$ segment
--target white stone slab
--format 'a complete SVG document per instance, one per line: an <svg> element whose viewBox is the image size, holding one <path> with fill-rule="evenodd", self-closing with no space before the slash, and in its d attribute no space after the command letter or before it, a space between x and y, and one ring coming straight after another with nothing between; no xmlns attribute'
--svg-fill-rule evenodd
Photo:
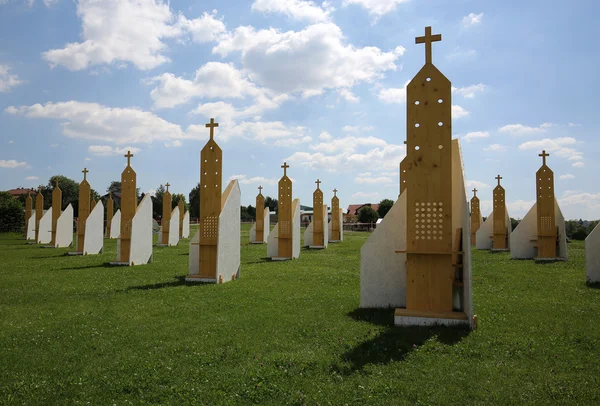
<svg viewBox="0 0 600 406"><path fill-rule="evenodd" d="M467 320L447 318L412 317L400 316L395 316L394 321L395 326L469 326L470 322Z"/></svg>
<svg viewBox="0 0 600 406"><path fill-rule="evenodd" d="M168 246L177 246L179 241L179 209L177 205L172 211L171 215L171 219L169 223L169 235ZM162 225L161 228L162 231Z"/></svg>
<svg viewBox="0 0 600 406"><path fill-rule="evenodd" d="M329 221L328 226L328 230L329 242L332 243L343 242L343 209L339 209L339 214L340 234L340 239L338 240L332 240L332 221ZM331 216L335 215L333 212Z"/></svg>
<svg viewBox="0 0 600 406"><path fill-rule="evenodd" d="M262 244L268 242L268 237L270 230L270 211L268 207L264 209L263 234L263 240L259 242L256 238L256 223L253 224L250 230L250 244Z"/></svg>
<svg viewBox="0 0 600 406"><path fill-rule="evenodd" d="M95 255L101 253L103 249L104 233L103 234L104 220L104 207L102 201L98 201L94 208L89 215L85 223L85 228L83 250L83 255Z"/></svg>
<svg viewBox="0 0 600 406"><path fill-rule="evenodd" d="M114 212L113 218L111 221L111 227L110 234L109 238L114 239L119 238L120 234L120 228L121 214L120 210L117 210L115 214Z"/></svg>
<svg viewBox="0 0 600 406"><path fill-rule="evenodd" d="M71 246L73 242L73 226L74 222L73 211L71 204L69 204L66 209L62 212L57 221L57 229L55 241L55 248L62 248Z"/></svg>
<svg viewBox="0 0 600 406"><path fill-rule="evenodd" d="M38 241L36 242L39 244L49 244L51 241L52 219L52 207L50 207L43 215L39 223Z"/></svg>
<svg viewBox="0 0 600 406"><path fill-rule="evenodd" d="M152 248L153 238L153 227L152 210L153 204L150 195L146 194L138 206L136 212L132 220L131 230L130 251L129 261L123 261L119 258L120 252L120 237L117 244L118 250L118 255L117 262L128 262L129 266L142 265L152 262L153 256Z"/></svg>
<svg viewBox="0 0 600 406"><path fill-rule="evenodd" d="M511 234L511 258L516 259L532 259L536 257L537 253L536 242L537 244L537 203L535 203ZM555 197L555 221L558 228L559 237L559 246L557 252L557 259L568 260L568 253L564 218L557 201Z"/></svg>
<svg viewBox="0 0 600 406"><path fill-rule="evenodd" d="M294 259L299 258L301 247L300 212L300 199L294 199L292 205L293 209L292 214L292 258ZM278 222L268 236L267 243L267 256L271 258L278 257Z"/></svg>
<svg viewBox="0 0 600 406"><path fill-rule="evenodd" d="M217 247L217 261L216 272L214 278L186 278L187 281L200 282L217 282L220 274L223 278L223 282L231 281L235 274L237 280L240 276L241 247L240 249L241 212L241 192L238 180L232 180L229 184L222 196L227 199L222 204L222 209L219 217ZM199 234L200 230L198 230L190 243L189 250L189 275L199 275Z"/></svg>
<svg viewBox="0 0 600 406"><path fill-rule="evenodd" d="M588 283L595 283L600 282L600 222L586 238L585 243L586 269L586 279Z"/></svg>
<svg viewBox="0 0 600 406"><path fill-rule="evenodd" d="M184 215L183 221L182 238L189 238L190 232L190 218L189 211L186 211Z"/></svg>
<svg viewBox="0 0 600 406"><path fill-rule="evenodd" d="M26 240L35 240L35 229L36 213L36 209L32 210L32 214L28 221L27 226Z"/></svg>
<svg viewBox="0 0 600 406"><path fill-rule="evenodd" d="M491 250L493 247L493 217L494 213L493 210L480 227L476 233L476 249L483 250ZM505 214L507 227L508 239L507 238L508 249L510 249L511 236L512 230L512 226L509 214L505 207Z"/></svg>

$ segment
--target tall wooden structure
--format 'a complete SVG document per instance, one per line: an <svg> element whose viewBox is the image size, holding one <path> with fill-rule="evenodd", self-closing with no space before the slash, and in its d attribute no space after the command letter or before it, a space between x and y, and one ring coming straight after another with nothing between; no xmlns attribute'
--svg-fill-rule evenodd
<svg viewBox="0 0 600 406"><path fill-rule="evenodd" d="M169 240L169 231L172 209L172 197L169 191L170 184L167 181L166 185L166 190L163 196L163 205L161 222L162 230L162 239L161 243L168 246Z"/></svg>
<svg viewBox="0 0 600 406"><path fill-rule="evenodd" d="M255 229L256 235L255 240L260 242L264 242L264 215L265 199L262 193L263 188L260 184L258 188L259 192L256 198L256 216Z"/></svg>
<svg viewBox="0 0 600 406"><path fill-rule="evenodd" d="M222 151L214 139L214 128L219 126L212 117L209 124L208 122L205 127L210 129L210 138L204 147L201 152L200 197L200 229L199 278L215 278L217 270L217 253L219 216L221 212L222 178Z"/></svg>
<svg viewBox="0 0 600 406"><path fill-rule="evenodd" d="M39 240L39 227L40 221L43 216L44 208L44 198L42 192L42 186L40 185L38 189L38 192L36 196L36 211L35 238L36 244Z"/></svg>
<svg viewBox="0 0 600 406"><path fill-rule="evenodd" d="M50 245L54 246L56 242L57 227L57 223L62 211L62 191L58 184L58 180L55 181L55 186L52 193L52 227L51 236L52 234Z"/></svg>
<svg viewBox="0 0 600 406"><path fill-rule="evenodd" d="M555 216L555 207L554 184L553 172L546 164L546 157L549 156L544 149L539 156L542 157L543 163L536 175L537 224L537 258L555 258L557 254L556 246L557 242L557 230Z"/></svg>
<svg viewBox="0 0 600 406"><path fill-rule="evenodd" d="M132 221L137 208L136 181L136 173L131 166L130 160L134 156L129 150L126 155L123 156L127 158L127 166L122 173L121 178L121 212L120 235L120 262L129 262L131 243Z"/></svg>
<svg viewBox="0 0 600 406"><path fill-rule="evenodd" d="M423 67L407 86L407 132L406 181L407 205L406 308L407 314L432 313L452 313L452 293L455 270L453 266L453 246L455 230L452 230L452 187L451 142L452 133L451 118L451 83L432 63L432 42L441 40L441 35L431 35L431 27L427 27L425 36L416 38L416 43L426 43L426 61Z"/></svg>
<svg viewBox="0 0 600 406"><path fill-rule="evenodd" d="M339 203L339 199L337 196L337 189L333 189L334 195L331 202L331 211L332 215L331 220L332 226L331 237L330 237L332 241L339 241L341 238L341 234L340 230L342 225L340 224Z"/></svg>
<svg viewBox="0 0 600 406"><path fill-rule="evenodd" d="M325 222L323 210L323 193L320 187L320 183L322 183L318 178L315 183L316 183L317 187L313 194L313 246L320 247L324 246L324 227Z"/></svg>
<svg viewBox="0 0 600 406"><path fill-rule="evenodd" d="M27 237L27 232L29 228L29 223L33 208L33 200L31 196L31 192L29 191L26 199L25 220L25 227L24 234L25 232L25 237Z"/></svg>
<svg viewBox="0 0 600 406"><path fill-rule="evenodd" d="M285 170L283 176L279 181L278 186L278 258L293 258L292 226L292 200L292 182L287 175L287 168L290 168L285 161L281 167Z"/></svg>
<svg viewBox="0 0 600 406"><path fill-rule="evenodd" d="M507 249L507 234L506 213L505 194L505 190L500 183L502 178L499 174L496 178L498 185L494 188L493 195L493 242L492 249L498 250L499 249Z"/></svg>
<svg viewBox="0 0 600 406"><path fill-rule="evenodd" d="M77 233L77 252L83 253L85 234L86 222L91 210L90 198L91 189L86 176L89 171L86 168L82 171L84 178L79 186Z"/></svg>
<svg viewBox="0 0 600 406"><path fill-rule="evenodd" d="M400 163L400 192L399 196L403 193L406 188L406 183L407 163L407 157L405 157Z"/></svg>
<svg viewBox="0 0 600 406"><path fill-rule="evenodd" d="M106 232L105 236L106 238L110 238L112 219L113 221L114 211L114 202L112 196L112 192L109 192L109 199L107 200L106 207L107 216L106 225Z"/></svg>
<svg viewBox="0 0 600 406"><path fill-rule="evenodd" d="M178 203L179 213L179 239L183 238L183 222L185 214L185 209L183 199L181 198Z"/></svg>
<svg viewBox="0 0 600 406"><path fill-rule="evenodd" d="M474 188L473 191L474 194L470 202L471 210L470 218L471 240L471 245L476 246L476 231L480 228L481 224L481 220L480 201L476 194L478 189Z"/></svg>

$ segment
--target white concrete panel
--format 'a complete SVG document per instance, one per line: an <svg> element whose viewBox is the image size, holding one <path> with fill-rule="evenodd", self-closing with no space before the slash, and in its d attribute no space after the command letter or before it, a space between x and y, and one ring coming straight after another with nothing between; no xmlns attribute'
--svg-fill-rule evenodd
<svg viewBox="0 0 600 406"><path fill-rule="evenodd" d="M559 247L558 248L557 256L566 260L568 259L568 251L566 238L565 221L557 201L555 197L555 221L558 228Z"/></svg>
<svg viewBox="0 0 600 406"><path fill-rule="evenodd" d="M132 221L131 242L129 264L132 266L137 265L141 265L152 262L152 251L153 235L152 228L153 224L152 213L153 204L150 195L146 195L138 205L136 212Z"/></svg>
<svg viewBox="0 0 600 406"><path fill-rule="evenodd" d="M121 214L120 210L116 210L118 211L113 215L113 219L111 221L111 230L109 238L113 239L118 238L119 238L120 234L120 228Z"/></svg>
<svg viewBox="0 0 600 406"><path fill-rule="evenodd" d="M313 222L311 221L305 230L303 236L303 246L305 247L314 245L313 244Z"/></svg>
<svg viewBox="0 0 600 406"><path fill-rule="evenodd" d="M49 244L51 241L52 219L52 207L50 207L43 215L39 223L38 241L36 242L39 244Z"/></svg>
<svg viewBox="0 0 600 406"><path fill-rule="evenodd" d="M182 238L189 238L190 232L190 218L189 211L186 211L184 215L183 221Z"/></svg>
<svg viewBox="0 0 600 406"><path fill-rule="evenodd" d="M89 215L85 224L85 231L83 249L83 255L95 255L101 253L103 249L103 243L104 237L103 233L104 221L104 207L102 201L98 201L96 205Z"/></svg>
<svg viewBox="0 0 600 406"><path fill-rule="evenodd" d="M588 283L595 283L600 282L600 222L586 238L585 243L586 269L586 279Z"/></svg>
<svg viewBox="0 0 600 406"><path fill-rule="evenodd" d="M292 258L299 258L300 254L301 247L300 212L300 199L298 198L293 200L292 227Z"/></svg>
<svg viewBox="0 0 600 406"><path fill-rule="evenodd" d="M511 234L511 258L516 259L530 259L535 257L537 249L533 246L537 236L537 203L535 203Z"/></svg>
<svg viewBox="0 0 600 406"><path fill-rule="evenodd" d="M375 308L404 307L406 300L406 254L395 253L396 250L406 250L406 192L404 192L393 205L381 222L375 229L361 248L360 259L361 266L360 275L360 308Z"/></svg>
<svg viewBox="0 0 600 406"><path fill-rule="evenodd" d="M263 242L266 243L270 232L270 221L271 213L268 207L264 209L264 215L263 238Z"/></svg>
<svg viewBox="0 0 600 406"><path fill-rule="evenodd" d="M251 227L249 235L249 242L252 243L256 241L256 221Z"/></svg>
<svg viewBox="0 0 600 406"><path fill-rule="evenodd" d="M32 210L32 214L28 221L27 226L27 232L26 236L27 240L35 240L35 229L36 213L36 209Z"/></svg>
<svg viewBox="0 0 600 406"><path fill-rule="evenodd" d="M217 278L222 274L224 282L232 281L233 274L240 278L240 262L241 258L240 237L241 223L240 219L241 215L241 193L238 180L232 180L227 187L231 189L223 206L219 217L218 230L217 267Z"/></svg>
<svg viewBox="0 0 600 406"><path fill-rule="evenodd" d="M57 230L55 242L55 248L62 248L71 246L73 242L73 222L74 224L73 209L70 203L65 210L61 214L57 221Z"/></svg>
<svg viewBox="0 0 600 406"><path fill-rule="evenodd" d="M177 246L179 241L179 208L176 206L172 211L171 216L171 220L169 224L170 225L169 230L169 237L168 246Z"/></svg>
<svg viewBox="0 0 600 406"><path fill-rule="evenodd" d="M189 250L188 273L190 275L199 275L199 244L200 238L199 229L197 231L191 240L189 244Z"/></svg>
<svg viewBox="0 0 600 406"><path fill-rule="evenodd" d="M506 214L506 220L508 237L507 240L508 247L510 250L511 243L512 225L511 221L510 216L506 207L505 206Z"/></svg>
<svg viewBox="0 0 600 406"><path fill-rule="evenodd" d="M492 249L493 245L493 210L477 231L476 234L476 249L481 250L488 250Z"/></svg>
<svg viewBox="0 0 600 406"><path fill-rule="evenodd" d="M278 224L277 222L274 228L269 234L267 240L267 257L271 258L279 256L278 255Z"/></svg>

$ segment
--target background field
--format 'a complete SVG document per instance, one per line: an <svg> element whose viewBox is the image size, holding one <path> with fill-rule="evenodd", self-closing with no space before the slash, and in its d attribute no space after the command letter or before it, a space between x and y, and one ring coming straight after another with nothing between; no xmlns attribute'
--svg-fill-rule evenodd
<svg viewBox="0 0 600 406"><path fill-rule="evenodd" d="M64 257L68 249L44 249L27 244L15 234L0 234L0 402L15 404L123 404L127 403L321 405L472 404L532 404L565 403L596 404L600 402L600 289L585 286L583 243L569 243L569 262L540 265L509 259L509 255L475 251L473 258L474 306L480 322L477 331L445 328L393 328L393 310L359 310L359 253L368 233L346 233L346 241L323 251L303 251L299 260L283 263L266 260L266 246L247 245L248 233L246 226L242 233L242 279L222 285L186 285L188 240L173 248L155 248L154 264L129 268L106 266L116 258L116 241L105 240L105 252L98 256Z"/></svg>

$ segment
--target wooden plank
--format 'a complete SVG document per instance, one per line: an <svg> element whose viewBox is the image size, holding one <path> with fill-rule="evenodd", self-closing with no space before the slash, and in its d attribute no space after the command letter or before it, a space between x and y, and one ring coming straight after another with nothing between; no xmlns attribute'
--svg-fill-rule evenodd
<svg viewBox="0 0 600 406"><path fill-rule="evenodd" d="M85 237L85 231L87 219L91 211L91 187L87 180L86 176L89 171L85 167L83 171L84 177L79 186L78 207L77 234L77 247L76 252L84 253L83 252Z"/></svg>
<svg viewBox="0 0 600 406"><path fill-rule="evenodd" d="M121 175L121 211L120 234L120 262L129 262L130 254L131 235L132 221L136 211L137 207L136 178L137 177L136 173L131 166L130 160L134 155L129 152L125 156L127 159L127 165Z"/></svg>
<svg viewBox="0 0 600 406"><path fill-rule="evenodd" d="M499 184L502 178L499 174L496 178L498 183L493 192L493 240L492 249L507 249L507 233L506 214L505 193L505 189Z"/></svg>
<svg viewBox="0 0 600 406"><path fill-rule="evenodd" d="M284 174L278 184L278 257L283 258L292 258L293 254L292 235L292 209L293 195L292 182L287 175L287 169L289 166L285 161L283 166Z"/></svg>
<svg viewBox="0 0 600 406"><path fill-rule="evenodd" d="M341 229L342 225L340 223L340 214L339 199L337 196L337 189L333 189L334 197L332 198L331 205L332 221L331 219L332 225L332 234L330 239L334 241L339 241L341 237Z"/></svg>
<svg viewBox="0 0 600 406"><path fill-rule="evenodd" d="M114 215L114 201L112 197L112 192L109 192L109 198L106 203L106 211L107 215L106 226L106 237L109 238L111 233L112 222Z"/></svg>
<svg viewBox="0 0 600 406"><path fill-rule="evenodd" d="M54 246L56 241L57 227L57 221L61 214L62 210L62 192L58 184L57 180L52 193L52 217L51 240L50 245Z"/></svg>
<svg viewBox="0 0 600 406"><path fill-rule="evenodd" d="M397 308L395 311L395 316L413 317L436 318L447 319L468 320L468 316L463 312L456 312L452 311L448 312L427 312L417 311L406 309Z"/></svg>
<svg viewBox="0 0 600 406"><path fill-rule="evenodd" d="M163 202L161 222L162 230L162 239L161 243L167 245L169 241L170 228L170 224L172 211L171 212L172 204L172 196L168 189L170 185L167 181L166 186L166 190L163 196Z"/></svg>
<svg viewBox="0 0 600 406"><path fill-rule="evenodd" d="M259 192L256 198L256 226L255 230L256 234L256 241L260 242L264 242L264 214L265 200L262 191L263 187L259 185Z"/></svg>
<svg viewBox="0 0 600 406"><path fill-rule="evenodd" d="M318 178L316 182L317 188L313 194L313 246L317 246L319 247L324 246L324 217L322 208L323 206L323 193L320 189L320 184L321 182Z"/></svg>
<svg viewBox="0 0 600 406"><path fill-rule="evenodd" d="M473 188L474 195L470 202L471 209L470 218L471 240L471 245L474 246L476 245L476 233L479 229L481 225L480 199L476 196L477 188Z"/></svg>
<svg viewBox="0 0 600 406"><path fill-rule="evenodd" d="M538 239L537 244L538 251L537 258L556 258L556 246L555 242L557 235L556 231L555 208L554 183L554 177L553 172L546 164L546 157L550 155L543 151L540 155L543 160L543 164L536 173L536 190L537 212L537 235Z"/></svg>

